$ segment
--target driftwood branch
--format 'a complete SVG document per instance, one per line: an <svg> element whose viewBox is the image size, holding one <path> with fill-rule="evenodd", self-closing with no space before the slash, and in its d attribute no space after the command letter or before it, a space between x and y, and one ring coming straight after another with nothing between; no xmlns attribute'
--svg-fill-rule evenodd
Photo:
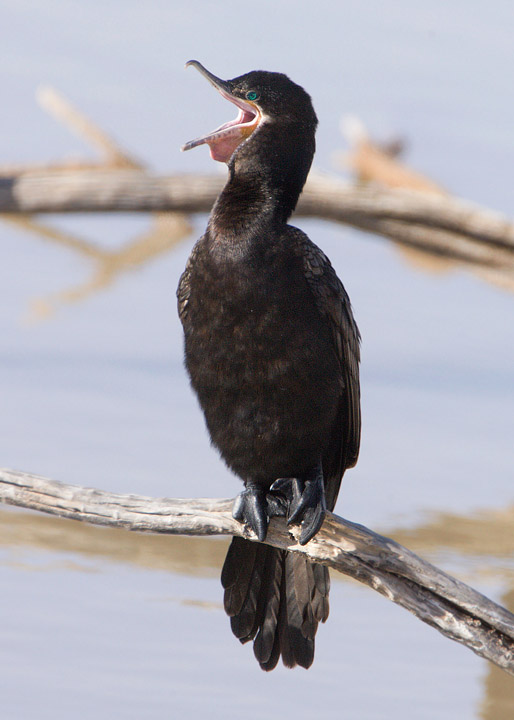
<svg viewBox="0 0 514 720"><path fill-rule="evenodd" d="M403 189L383 189L355 186L331 177L311 173L297 208L298 215L322 218L351 225L362 230L388 237L398 243L486 269L507 286L514 287L514 223L499 214L448 196L431 195ZM139 212L179 211L187 213L208 212L224 183L224 177L216 175L187 175L157 176L138 170L99 169L76 171L35 171L0 178L0 213Z"/></svg>
<svg viewBox="0 0 514 720"><path fill-rule="evenodd" d="M487 280L514 291L514 223L498 214L472 205L446 194L437 184L396 160L399 145L384 147L371 140L359 120L353 119L343 130L353 150L345 162L362 180L376 184L366 187L342 182L338 177L311 173L297 209L298 214L345 223L362 230L389 238L410 252L418 250L435 257L464 263ZM45 168L0 168L0 213L11 213L11 219L28 214L80 212L209 212L224 182L221 175L179 175L157 177L147 173L143 164L122 148L94 122L54 89L46 87L39 90L38 99L43 108L101 153L104 162L99 165L66 163Z"/></svg>
<svg viewBox="0 0 514 720"><path fill-rule="evenodd" d="M300 546L295 537L295 529L287 528L282 519L273 519L265 542L273 546L305 554L317 562L327 565L364 583L407 610L451 639L460 643L514 675L514 615L468 586L443 572L392 540L379 535L362 526L330 514L320 531L307 546ZM231 500L201 499L157 499L139 496L115 494L63 484L30 474L8 470L0 470L0 500L5 503L91 523L125 528L133 531L191 535L238 535L254 539L246 528L231 517Z"/></svg>

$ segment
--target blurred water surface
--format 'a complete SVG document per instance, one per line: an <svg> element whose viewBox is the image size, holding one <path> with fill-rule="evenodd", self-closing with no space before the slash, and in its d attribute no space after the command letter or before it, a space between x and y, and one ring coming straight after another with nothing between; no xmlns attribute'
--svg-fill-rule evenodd
<svg viewBox="0 0 514 720"><path fill-rule="evenodd" d="M232 112L184 62L194 56L219 75L230 77L258 67L286 72L311 92L320 120L316 167L332 171L333 154L343 146L338 129L342 112L357 113L378 137L404 132L412 141L408 161L455 193L513 216L514 104L511 88L513 7L509 2L410 3L350 2L337 6L324 0L307 7L285 0L244 6L229 0L222 7L204 2L89 2L3 0L0 6L2 109L0 116L0 163L43 163L92 152L37 108L33 93L40 82L52 84L141 159L160 172L215 170L204 149L181 156L179 145L230 118ZM316 662L308 673L278 669L270 675L260 673L250 650L234 641L221 606L219 571L227 541L141 537L5 509L0 511L0 579L3 621L0 626L0 687L4 720L169 717L252 718L339 714L346 718L448 718L505 720L514 716L514 681L369 590L345 580L333 582L330 622L319 630ZM512 438L514 395L513 297L459 269L433 275L414 268L385 241L332 225L302 220L299 224L328 253L350 294L363 337L363 441L359 465L346 476L336 511L348 518L386 532L514 610ZM174 290L193 242L206 223L197 216L191 237L173 250L75 304L61 304L45 321L27 322L35 302L86 282L90 268L79 255L8 224L0 224L0 393L0 464L78 484L158 496L231 496L241 488L211 448L182 366L182 338L175 308ZM150 218L130 215L114 217L61 216L45 219L60 231L86 238L111 251L148 231Z"/></svg>

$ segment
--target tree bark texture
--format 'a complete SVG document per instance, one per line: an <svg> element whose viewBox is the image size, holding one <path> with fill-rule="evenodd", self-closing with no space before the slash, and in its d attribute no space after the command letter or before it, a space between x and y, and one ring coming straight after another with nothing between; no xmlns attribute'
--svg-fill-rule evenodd
<svg viewBox="0 0 514 720"><path fill-rule="evenodd" d="M304 547L297 543L298 528L287 528L282 518L273 518L265 542L275 547L303 553L315 561L329 566L362 582L404 608L451 639L460 643L514 675L514 615L470 587L445 573L392 540L379 535L364 527L329 513L324 525L314 539ZM238 535L253 540L252 532L233 519L231 513L232 500L206 499L161 499L132 495L122 495L64 484L31 474L9 470L0 470L0 501L14 505L95 524L126 528L133 531L190 535Z"/></svg>

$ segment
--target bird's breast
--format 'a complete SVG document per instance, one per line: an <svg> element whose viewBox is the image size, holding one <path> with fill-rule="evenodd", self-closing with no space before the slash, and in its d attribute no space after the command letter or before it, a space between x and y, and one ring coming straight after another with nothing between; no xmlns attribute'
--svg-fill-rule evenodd
<svg viewBox="0 0 514 720"><path fill-rule="evenodd" d="M276 476L314 462L329 435L338 407L341 385L340 372L328 328L318 312L301 268L293 254L282 253L278 258L268 258L266 262L220 264L201 257L190 271L187 313L184 321L186 366L203 410L212 439L230 466L243 477Z"/></svg>
<svg viewBox="0 0 514 720"><path fill-rule="evenodd" d="M245 261L229 263L213 262L209 256L200 259L191 270L190 292L185 330L186 364L194 386L200 396L202 388L238 394L263 391L266 387L269 393L316 394L322 385L330 385L332 393L340 385L340 373L329 329L320 315L298 259L293 253L282 250Z"/></svg>

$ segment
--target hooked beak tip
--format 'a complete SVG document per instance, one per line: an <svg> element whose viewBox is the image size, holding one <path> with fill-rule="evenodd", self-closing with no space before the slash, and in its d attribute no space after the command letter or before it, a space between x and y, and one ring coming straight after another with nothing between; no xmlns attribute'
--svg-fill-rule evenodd
<svg viewBox="0 0 514 720"><path fill-rule="evenodd" d="M191 66L195 67L198 69L202 67L200 62L196 60L190 60L186 62L184 66L184 69L186 69Z"/></svg>

